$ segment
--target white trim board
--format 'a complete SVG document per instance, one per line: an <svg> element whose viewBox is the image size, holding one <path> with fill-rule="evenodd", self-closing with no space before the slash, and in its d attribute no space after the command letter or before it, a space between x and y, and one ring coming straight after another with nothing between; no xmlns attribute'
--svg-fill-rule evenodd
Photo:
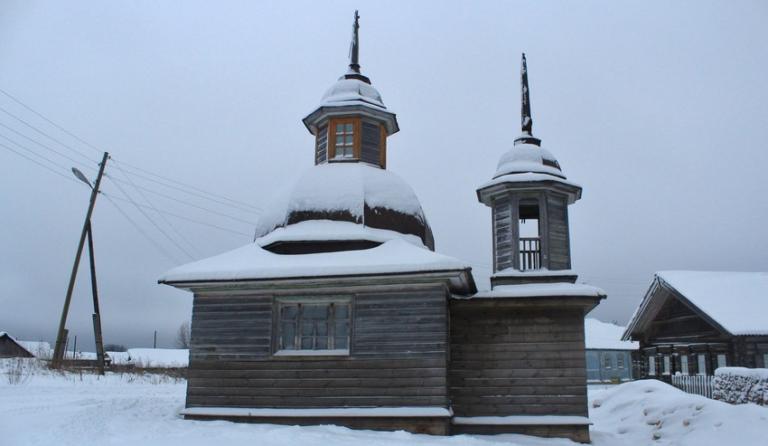
<svg viewBox="0 0 768 446"><path fill-rule="evenodd" d="M540 415L542 416L491 416L469 417L454 417L451 424L460 425L591 425L592 423L588 417L576 416Z"/></svg>
<svg viewBox="0 0 768 446"><path fill-rule="evenodd" d="M318 417L448 417L452 416L452 411L442 407L355 407L329 408L303 409L255 408L212 407L195 407L182 409L180 415L226 417L251 417L255 418L262 417L285 418Z"/></svg>

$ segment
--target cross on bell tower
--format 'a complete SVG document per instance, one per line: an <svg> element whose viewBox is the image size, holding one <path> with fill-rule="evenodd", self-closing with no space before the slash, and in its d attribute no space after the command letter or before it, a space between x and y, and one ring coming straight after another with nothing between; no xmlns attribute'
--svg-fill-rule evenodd
<svg viewBox="0 0 768 446"><path fill-rule="evenodd" d="M479 201L492 208L493 236L493 267L492 286L507 284L543 282L575 282L577 276L571 269L571 260L568 207L581 197L581 187L567 180L554 156L547 150L541 147L541 140L532 136L532 118L526 57L523 53L521 68L521 135L514 140L513 148L501 156L494 178L477 189Z"/></svg>

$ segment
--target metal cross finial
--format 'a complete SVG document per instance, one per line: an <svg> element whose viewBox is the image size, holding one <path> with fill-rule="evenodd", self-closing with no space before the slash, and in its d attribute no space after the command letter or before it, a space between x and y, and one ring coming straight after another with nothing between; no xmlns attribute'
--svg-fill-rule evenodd
<svg viewBox="0 0 768 446"><path fill-rule="evenodd" d="M349 66L351 71L355 73L360 73L359 57L359 19L360 17L357 10L355 10L353 29L352 37L349 54L350 62Z"/></svg>

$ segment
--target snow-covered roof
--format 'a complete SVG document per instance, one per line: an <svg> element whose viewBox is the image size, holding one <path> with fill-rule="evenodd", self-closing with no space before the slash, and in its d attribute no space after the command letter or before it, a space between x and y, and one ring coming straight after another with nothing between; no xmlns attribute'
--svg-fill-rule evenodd
<svg viewBox="0 0 768 446"><path fill-rule="evenodd" d="M276 254L261 248L256 242L219 255L177 267L169 271L159 279L161 283L176 283L214 281L229 281L355 275L370 275L438 271L463 271L470 268L468 264L448 256L436 253L398 238L387 241L376 247L368 249L308 254Z"/></svg>
<svg viewBox="0 0 768 446"><path fill-rule="evenodd" d="M382 243L397 238L401 239L420 247L425 247L421 239L414 235L400 233L396 231L373 228L361 224L343 221L323 220L308 220L278 228L264 236L254 240L258 245L264 247L277 242L299 242L359 240L366 240Z"/></svg>
<svg viewBox="0 0 768 446"><path fill-rule="evenodd" d="M386 110L380 94L376 88L369 84L359 79L342 77L326 91L322 98L320 106L330 107L339 106L360 105L373 108L379 110Z"/></svg>
<svg viewBox="0 0 768 446"><path fill-rule="evenodd" d="M426 219L418 199L412 188L398 176L387 170L361 163L329 163L314 166L306 171L286 196L278 198L259 219L256 229L256 237L261 237L276 228L285 225L292 213L303 212L348 213L354 218L362 222L366 205L370 208L384 208L404 214L411 215L426 224Z"/></svg>
<svg viewBox="0 0 768 446"><path fill-rule="evenodd" d="M532 182L553 181L564 185L581 189L581 186L564 178L545 173L529 173L513 173L499 176L481 185L478 189L484 189L491 186L506 183L519 183Z"/></svg>
<svg viewBox="0 0 768 446"><path fill-rule="evenodd" d="M516 144L500 158L494 178L515 173L540 173L552 175L564 179L566 178L559 167L559 163L551 152L534 144Z"/></svg>
<svg viewBox="0 0 768 446"><path fill-rule="evenodd" d="M701 271L663 271L655 274L658 278L676 290L700 310L719 324L732 335L768 335L768 319L765 315L768 311L768 272L723 272Z"/></svg>
<svg viewBox="0 0 768 446"><path fill-rule="evenodd" d="M534 283L532 284L500 285L495 287L491 290L481 291L470 297L470 299L490 299L544 297L579 296L594 297L603 297L607 295L602 289L592 286L584 284L562 283Z"/></svg>
<svg viewBox="0 0 768 446"><path fill-rule="evenodd" d="M550 270L547 268L542 268L522 271L518 270L513 267L509 267L494 273L492 277L496 278L511 277L530 277L553 276L577 276L577 272L571 269L567 270Z"/></svg>
<svg viewBox="0 0 768 446"><path fill-rule="evenodd" d="M592 318L585 318L585 343L587 349L635 350L639 348L639 342L621 340L625 327L605 322Z"/></svg>

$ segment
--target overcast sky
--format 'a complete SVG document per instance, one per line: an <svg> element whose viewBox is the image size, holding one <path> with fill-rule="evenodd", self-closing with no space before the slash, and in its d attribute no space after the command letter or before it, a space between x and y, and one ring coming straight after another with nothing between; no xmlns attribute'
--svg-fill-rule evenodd
<svg viewBox="0 0 768 446"><path fill-rule="evenodd" d="M625 324L649 285L654 271L669 269L768 271L768 178L768 86L768 3L764 2L400 2L326 2L58 1L3 1L0 5L0 88L94 146L112 154L103 188L154 242L150 242L104 197L99 198L93 220L105 342L151 347L153 331L158 329L160 346L172 346L177 326L191 316L191 294L155 283L163 272L190 259L123 197L119 184L137 201L149 207L124 174L134 166L261 208L313 164L313 138L300 122L346 68L352 14L361 9L361 66L399 120L401 131L388 140L388 168L412 184L433 227L438 251L472 262L477 283L486 287L491 261L490 210L478 202L474 189L492 176L499 158L519 134L519 53L527 52L535 134L559 161L569 179L584 186L583 198L570 208L573 265L583 280L606 289L609 297L591 315ZM100 155L0 93L0 328L24 339L53 341L90 190L10 152L7 147L47 164L28 149L57 163L48 166L67 177L75 159L91 178ZM238 232L234 233L146 210L158 226L196 259L248 244L257 214L168 188L131 175L155 208ZM68 325L84 349L92 351L90 290L86 268L81 271ZM223 216L161 197L157 192L227 215Z"/></svg>

